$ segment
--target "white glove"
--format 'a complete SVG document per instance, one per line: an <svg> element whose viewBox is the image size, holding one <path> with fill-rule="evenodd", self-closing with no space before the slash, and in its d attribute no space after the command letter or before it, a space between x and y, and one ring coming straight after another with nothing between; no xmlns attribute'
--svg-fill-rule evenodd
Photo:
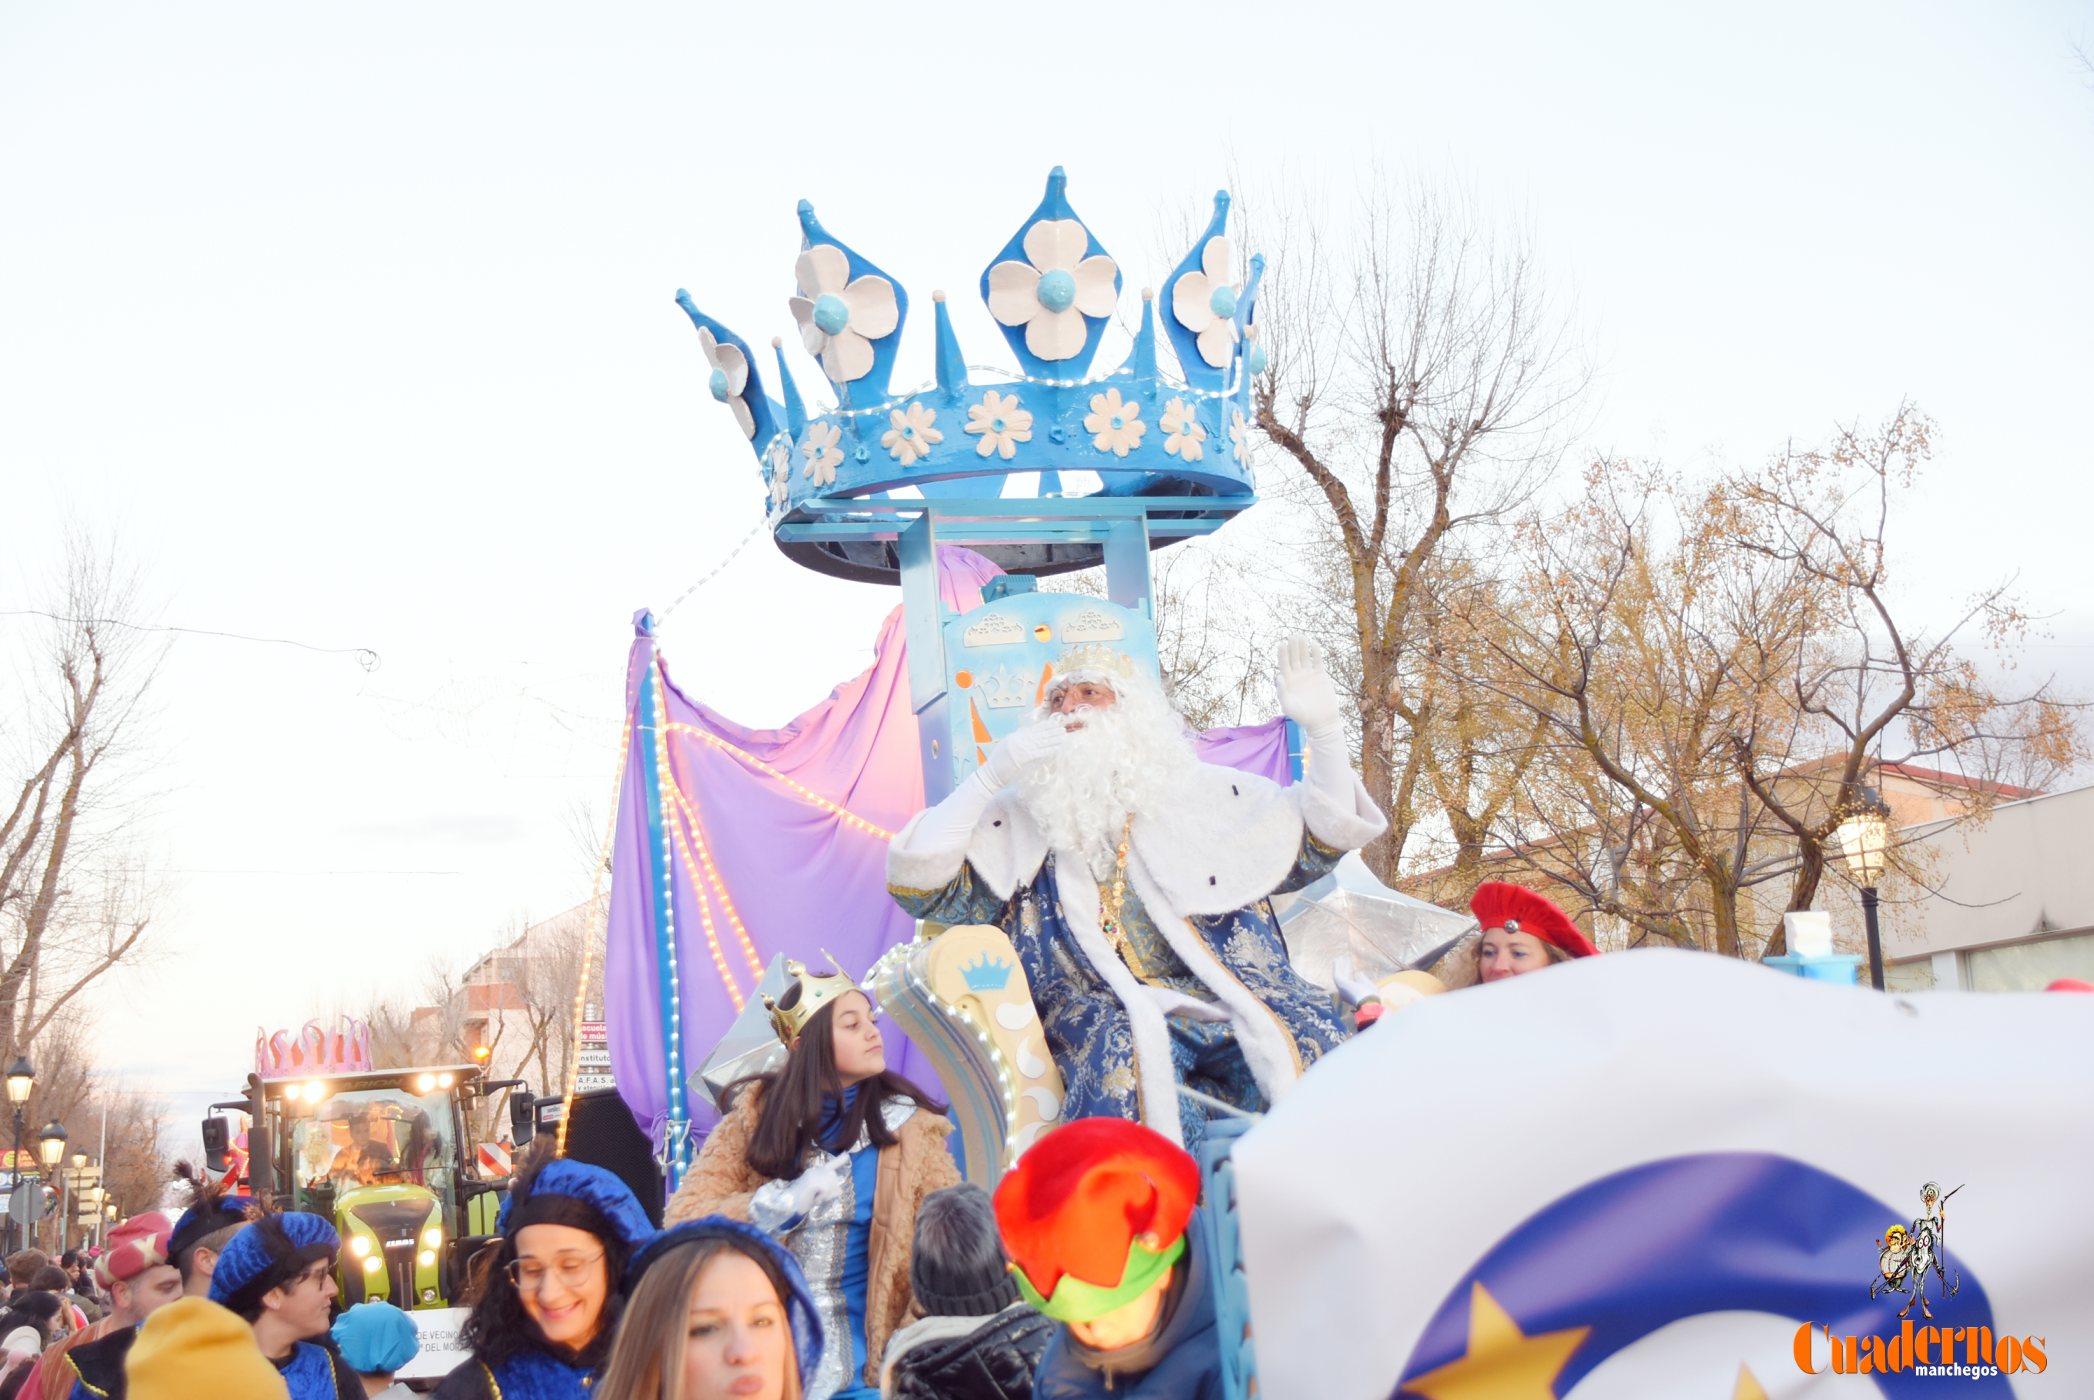
<svg viewBox="0 0 2094 1400"><path fill-rule="evenodd" d="M1306 734L1329 739L1342 734L1341 710L1336 689L1326 669L1320 648L1307 636L1292 634L1282 644L1279 651L1275 685L1282 712L1297 723Z"/></svg>
<svg viewBox="0 0 2094 1400"><path fill-rule="evenodd" d="M1052 757L1067 740L1068 734L1064 720L1058 716L1051 716L1015 730L993 746L979 771L992 792L1016 780L1026 768Z"/></svg>
<svg viewBox="0 0 2094 1400"><path fill-rule="evenodd" d="M843 1153L827 1157L804 1170L793 1184L794 1202L803 1214L812 1213L818 1206L840 1195L851 1170L850 1158Z"/></svg>
<svg viewBox="0 0 2094 1400"><path fill-rule="evenodd" d="M773 1180L758 1189L751 1201L751 1220L758 1228L774 1235L781 1235L799 1227L816 1208L840 1194L850 1170L849 1156L834 1155L817 1162L791 1181Z"/></svg>
<svg viewBox="0 0 2094 1400"><path fill-rule="evenodd" d="M1337 991L1354 1007L1362 1006L1371 1000L1379 1000L1380 994L1377 986L1373 981L1358 975L1351 953L1345 953L1334 960L1332 971L1333 981Z"/></svg>

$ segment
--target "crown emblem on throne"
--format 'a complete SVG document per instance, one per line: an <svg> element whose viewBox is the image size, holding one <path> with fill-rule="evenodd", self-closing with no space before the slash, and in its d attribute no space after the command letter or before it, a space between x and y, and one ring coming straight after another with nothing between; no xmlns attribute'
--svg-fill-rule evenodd
<svg viewBox="0 0 2094 1400"><path fill-rule="evenodd" d="M787 959L783 965L790 984L778 998L764 997L764 1005L779 1039L788 1047L794 1046L806 1025L822 1008L848 992L861 990L851 978L839 971L823 976L815 976L799 960ZM833 956L822 950L832 967L841 967Z"/></svg>
<svg viewBox="0 0 2094 1400"><path fill-rule="evenodd" d="M1008 984L1013 968L1010 962L1001 958L993 958L985 951L974 962L962 964L959 969L966 985L971 991L982 992L1002 991Z"/></svg>
<svg viewBox="0 0 2094 1400"><path fill-rule="evenodd" d="M775 396L749 344L679 291L677 299L697 327L711 396L726 407L759 461L773 532L785 543L796 525L848 516L841 502L903 495L1001 497L1038 472L1042 495L1068 494L1061 472L1095 472L1105 495L1252 496L1245 454L1251 380L1267 367L1254 316L1263 260L1252 256L1242 274L1225 228L1230 196L1218 192L1208 226L1154 294L1141 292L1140 320L1129 357L1115 369L1093 365L1123 297L1122 267L1066 200L1066 175L1056 167L1041 201L980 275L979 291L1018 368L1012 377L975 380L959 344L943 293L934 293L935 375L930 384L896 390L889 382L911 300L891 275L826 230L804 200L799 207L802 243L787 304L799 341L835 394L834 408L810 412L788 367L783 340L774 340ZM1158 363L1158 322L1177 359L1175 374Z"/></svg>

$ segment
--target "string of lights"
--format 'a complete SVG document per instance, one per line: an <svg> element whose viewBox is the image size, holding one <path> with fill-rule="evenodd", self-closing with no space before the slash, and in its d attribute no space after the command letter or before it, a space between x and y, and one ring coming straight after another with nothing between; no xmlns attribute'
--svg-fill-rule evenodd
<svg viewBox="0 0 2094 1400"><path fill-rule="evenodd" d="M603 899L603 881L611 863L618 813L618 802L630 750L632 727L630 718L621 729L618 761L612 779L606 828L592 880L590 909L594 912L602 899L602 914L582 940L580 967L573 1003L573 1032L568 1043L578 1049L581 1043L581 1027L586 1018L587 994L591 984L593 955L597 943L608 939L609 902ZM555 1156L564 1156L571 1112L580 1074L580 1054L571 1052L564 1077L561 1115L556 1128Z"/></svg>
<svg viewBox="0 0 2094 1400"><path fill-rule="evenodd" d="M704 882L712 891L736 936L746 962L753 976L761 979L764 969L762 960L710 856L709 846L695 808L679 786L674 795L676 803L684 818L689 835L688 845L694 847L704 871ZM674 756L672 752L671 770L674 774ZM696 873L692 872L695 889L697 885Z"/></svg>
<svg viewBox="0 0 2094 1400"><path fill-rule="evenodd" d="M749 752L698 727L676 722L669 726L671 731L691 735L729 754L750 767L778 781L810 803L840 818L847 825L882 840L891 841L895 833L859 816L843 806L819 794Z"/></svg>

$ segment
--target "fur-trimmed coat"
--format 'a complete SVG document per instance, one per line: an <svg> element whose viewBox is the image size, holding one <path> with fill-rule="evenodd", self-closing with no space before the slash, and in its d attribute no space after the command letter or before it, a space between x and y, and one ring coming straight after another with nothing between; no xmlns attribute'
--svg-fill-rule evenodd
<svg viewBox="0 0 2094 1400"><path fill-rule="evenodd" d="M995 924L1007 931L1025 969L1051 1050L1065 1082L1062 1120L1091 1115L1131 1118L1182 1144L1195 1136L1181 1119L1171 1018L1226 1029L1267 1102L1276 1102L1307 1066L1349 1035L1325 995L1294 972L1268 897L1305 886L1328 871L1342 854L1381 835L1387 823L1357 779L1348 775L1342 797L1309 783L1283 787L1263 778L1199 761L1178 772L1156 808L1136 814L1130 828L1123 921L1133 942L1158 937L1189 975L1191 991L1139 978L1115 951L1101 928L1099 885L1079 851L1054 851L1014 785L998 792L964 840L930 837L937 827L920 813L889 843L889 891L912 916L945 924Z"/></svg>
<svg viewBox="0 0 2094 1400"><path fill-rule="evenodd" d="M953 1125L942 1116L918 1109L896 1132L896 1144L879 1149L868 1265L869 1282L865 1316L868 1359L863 1383L877 1387L879 1366L890 1337L917 1314L909 1279L915 1220L924 1197L936 1190L960 1184L961 1178L947 1144ZM729 1113L707 1137L696 1162L665 1210L665 1227L714 1213L749 1221L753 1196L770 1180L748 1164L748 1151L760 1113L762 1085L751 1085L742 1092Z"/></svg>

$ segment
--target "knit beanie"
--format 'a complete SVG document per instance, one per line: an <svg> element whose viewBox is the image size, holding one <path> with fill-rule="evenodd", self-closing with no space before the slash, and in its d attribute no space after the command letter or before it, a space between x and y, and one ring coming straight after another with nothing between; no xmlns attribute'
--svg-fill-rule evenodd
<svg viewBox="0 0 2094 1400"><path fill-rule="evenodd" d="M964 1184L930 1193L918 1208L910 1265L911 1292L926 1316L989 1316L1020 1301L1019 1289L1012 1276L999 1238L997 1221L988 1195L978 1186Z"/></svg>
<svg viewBox="0 0 2094 1400"><path fill-rule="evenodd" d="M130 1400L194 1400L205 1395L217 1400L289 1400L288 1384L259 1350L251 1327L228 1310L208 1300L190 1296L159 1308L146 1320L125 1360L126 1393Z"/></svg>
<svg viewBox="0 0 2094 1400"><path fill-rule="evenodd" d="M209 1298L245 1318L255 1317L267 1292L284 1284L315 1263L334 1257L339 1248L339 1237L327 1219L307 1212L284 1212L249 1223L229 1241L220 1254L212 1276Z"/></svg>
<svg viewBox="0 0 2094 1400"><path fill-rule="evenodd" d="M164 1213L151 1212L129 1218L110 1233L108 1250L94 1262L94 1276L103 1289L109 1289L115 1282L131 1280L151 1267L168 1263L170 1259L170 1241L173 1224Z"/></svg>
<svg viewBox="0 0 2094 1400"><path fill-rule="evenodd" d="M600 1167L559 1157L518 1178L504 1198L498 1216L498 1231L512 1240L518 1231L533 1223L571 1223L565 1202L577 1202L600 1215L606 1229L591 1232L614 1235L631 1250L637 1250L654 1237L655 1229L629 1188L615 1175Z"/></svg>

